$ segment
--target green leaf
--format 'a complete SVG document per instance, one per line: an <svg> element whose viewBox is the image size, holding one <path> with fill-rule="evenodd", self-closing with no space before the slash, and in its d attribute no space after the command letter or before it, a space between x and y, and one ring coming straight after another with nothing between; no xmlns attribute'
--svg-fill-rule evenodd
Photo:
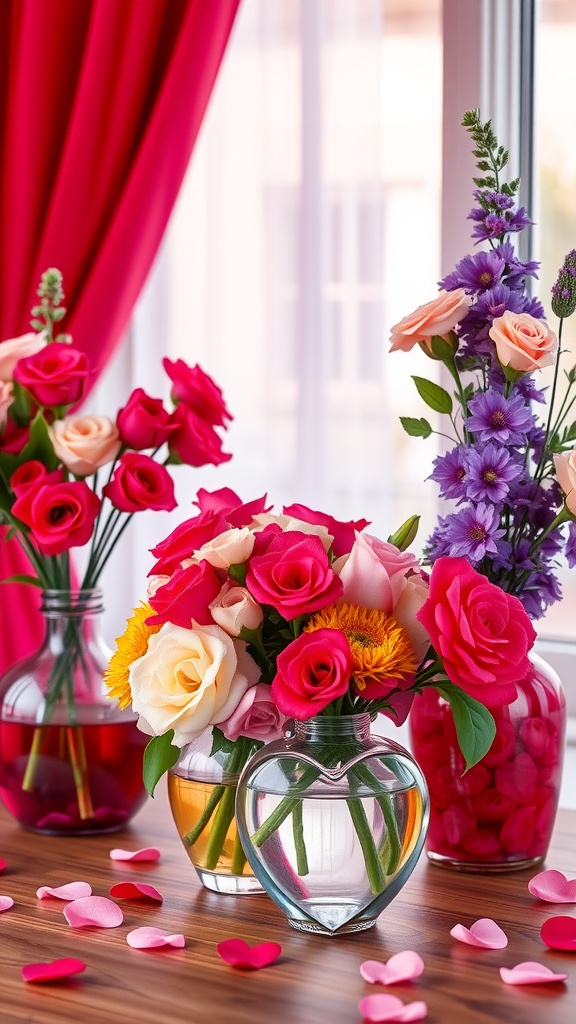
<svg viewBox="0 0 576 1024"><path fill-rule="evenodd" d="M495 737L496 729L493 717L485 706L471 697L459 687L450 682L434 683L435 688L450 703L460 747L466 762L466 770L470 769L482 759L490 748Z"/></svg>
<svg viewBox="0 0 576 1024"><path fill-rule="evenodd" d="M237 582L244 587L246 576L246 563L237 563L239 564L230 565L228 568L228 572L233 578Z"/></svg>
<svg viewBox="0 0 576 1024"><path fill-rule="evenodd" d="M0 579L0 584L11 583L23 583L36 586L43 588L44 585L39 578L31 575L23 574L20 574Z"/></svg>
<svg viewBox="0 0 576 1024"><path fill-rule="evenodd" d="M431 338L430 344L433 355L442 361L447 362L451 362L458 347L458 341L454 332L450 332L449 336L453 342L451 345L443 336L435 335Z"/></svg>
<svg viewBox="0 0 576 1024"><path fill-rule="evenodd" d="M174 766L180 755L180 749L172 745L172 740L174 736L174 730L170 730L166 733L152 738L149 742L144 752L143 763L143 779L145 787L149 795L153 796L156 785L164 773Z"/></svg>
<svg viewBox="0 0 576 1024"><path fill-rule="evenodd" d="M213 756L222 751L229 756L232 752L235 746L234 742L226 738L221 730L216 727L213 727L212 732L212 747L210 752L210 756Z"/></svg>
<svg viewBox="0 0 576 1024"><path fill-rule="evenodd" d="M425 438L429 437L432 433L432 428L426 419L422 418L420 419L409 417L400 417L400 421L404 430L411 436L417 437L418 436Z"/></svg>
<svg viewBox="0 0 576 1024"><path fill-rule="evenodd" d="M453 405L451 396L444 388L432 382L417 376L412 377L420 396L428 406L439 413L452 414Z"/></svg>

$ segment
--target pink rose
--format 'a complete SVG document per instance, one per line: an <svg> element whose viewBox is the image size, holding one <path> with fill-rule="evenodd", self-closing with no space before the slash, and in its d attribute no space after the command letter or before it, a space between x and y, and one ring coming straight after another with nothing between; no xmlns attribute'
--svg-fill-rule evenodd
<svg viewBox="0 0 576 1024"><path fill-rule="evenodd" d="M190 629L192 621L204 626L213 624L210 606L220 592L221 582L216 570L206 562L175 570L167 583L157 589L148 599L155 613L146 620L148 624L162 624L168 622Z"/></svg>
<svg viewBox="0 0 576 1024"><path fill-rule="evenodd" d="M251 524L254 516L267 511L266 502L266 495L247 503L243 503L238 495L229 488L223 488L210 492L202 488L197 493L196 504L202 513L209 511L221 513L226 519L229 526L240 528Z"/></svg>
<svg viewBox="0 0 576 1024"><path fill-rule="evenodd" d="M270 742L282 737L286 719L273 700L270 685L263 683L259 683L246 690L236 709L226 721L219 723L219 727L227 739L234 742L241 736L264 742Z"/></svg>
<svg viewBox="0 0 576 1024"><path fill-rule="evenodd" d="M576 516L576 448L571 452L554 455L554 461L556 476L558 482L565 496L565 504L569 511Z"/></svg>
<svg viewBox="0 0 576 1024"><path fill-rule="evenodd" d="M21 464L10 477L10 486L17 498L24 494L29 488L35 484L42 478L47 482L48 472L46 466L41 462L37 460L30 460ZM63 474L61 470L57 470L51 477L57 476L58 483L63 480Z"/></svg>
<svg viewBox="0 0 576 1024"><path fill-rule="evenodd" d="M166 357L162 363L172 382L171 397L175 403L181 403L187 406L208 423L214 426L225 426L225 421L233 419L225 405L221 390L209 376L197 365L193 368L188 367L186 363L180 359L173 362Z"/></svg>
<svg viewBox="0 0 576 1024"><path fill-rule="evenodd" d="M82 395L86 380L90 373L87 356L65 343L53 342L27 358L20 359L14 370L14 379L29 392L38 405L46 407L68 406L78 402Z"/></svg>
<svg viewBox="0 0 576 1024"><path fill-rule="evenodd" d="M501 365L521 373L531 372L554 363L558 344L557 337L548 327L546 323L533 317L528 313L515 313L507 309L501 317L495 318L488 333L495 344L498 358Z"/></svg>
<svg viewBox="0 0 576 1024"><path fill-rule="evenodd" d="M430 578L429 598L416 616L429 633L433 646L442 659L445 672L450 680L487 707L509 703L517 697L515 680L523 679L531 669L527 655L536 638L536 633L519 599L506 593L475 570L465 558L440 557L434 564Z"/></svg>
<svg viewBox="0 0 576 1024"><path fill-rule="evenodd" d="M171 416L170 423L175 428L168 439L170 452L178 457L185 464L198 467L208 464L217 465L229 460L232 456L222 451L222 441L213 426L200 416L190 407L182 403L177 406Z"/></svg>
<svg viewBox="0 0 576 1024"><path fill-rule="evenodd" d="M273 526L265 539L262 533L259 538L266 546L262 553L253 556L247 566L246 585L258 602L270 605L286 618L291 619L323 608L339 599L343 592L342 582L332 569L323 546L318 537L293 531L287 533L277 532Z"/></svg>
<svg viewBox="0 0 576 1024"><path fill-rule="evenodd" d="M207 511L180 524L162 541L152 549L151 553L158 560L150 571L154 574L169 575L180 568L183 561L190 558L195 550L226 529L226 522L220 515Z"/></svg>
<svg viewBox="0 0 576 1024"><path fill-rule="evenodd" d="M147 509L169 511L173 510L177 505L174 493L174 482L165 467L157 463L150 457L141 453L125 452L116 466L112 480L103 489L103 493L119 511L132 513Z"/></svg>
<svg viewBox="0 0 576 1024"><path fill-rule="evenodd" d="M33 355L42 349L47 345L47 339L45 333L30 332L24 335L0 342L0 381L8 382L13 380L14 367L20 359Z"/></svg>
<svg viewBox="0 0 576 1024"><path fill-rule="evenodd" d="M472 297L465 294L464 289L459 288L452 291L441 290L436 299L418 307L416 311L403 318L400 322L392 327L390 339L391 343L390 351L410 351L416 343L422 343L429 348L433 335L445 336L465 317L472 302Z"/></svg>
<svg viewBox="0 0 576 1024"><path fill-rule="evenodd" d="M75 547L84 545L90 539L101 504L100 500L84 481L46 483L47 476L26 490L12 505L12 514L30 527L33 536L41 552L47 555L56 555Z"/></svg>
<svg viewBox="0 0 576 1024"><path fill-rule="evenodd" d="M250 593L245 587L231 585L226 583L214 601L210 605L213 620L231 636L238 636L243 627L255 631L263 621L263 610Z"/></svg>
<svg viewBox="0 0 576 1024"><path fill-rule="evenodd" d="M312 510L302 504L293 504L283 508L284 515L290 516L305 522L326 527L333 538L332 548L334 556L337 558L350 552L354 543L356 532L361 532L370 523L366 520L342 522L335 519L329 514Z"/></svg>
<svg viewBox="0 0 576 1024"><path fill-rule="evenodd" d="M13 401L13 386L12 382L5 382L0 379L0 428L2 428L6 422L8 417L8 411Z"/></svg>
<svg viewBox="0 0 576 1024"><path fill-rule="evenodd" d="M121 443L118 429L106 415L72 415L56 421L48 428L56 456L75 476L87 476L95 473L97 469L115 459L121 447Z"/></svg>
<svg viewBox="0 0 576 1024"><path fill-rule="evenodd" d="M148 396L142 388L138 388L133 391L124 407L118 411L116 422L122 441L127 447L139 451L150 448L154 450L166 442L172 430L176 429L170 421L170 413L165 409L161 400Z"/></svg>
<svg viewBox="0 0 576 1024"><path fill-rule="evenodd" d="M277 657L277 673L271 685L272 696L278 707L286 716L301 720L306 720L318 714L334 700L347 692L352 670L352 656L347 639L340 630L321 629L310 633L303 633L283 650Z"/></svg>
<svg viewBox="0 0 576 1024"><path fill-rule="evenodd" d="M406 573L418 565L417 559L410 552L401 552L393 545L366 534L357 534L355 542L348 558L339 573L344 589L344 599L351 604L381 611L392 614L406 585Z"/></svg>

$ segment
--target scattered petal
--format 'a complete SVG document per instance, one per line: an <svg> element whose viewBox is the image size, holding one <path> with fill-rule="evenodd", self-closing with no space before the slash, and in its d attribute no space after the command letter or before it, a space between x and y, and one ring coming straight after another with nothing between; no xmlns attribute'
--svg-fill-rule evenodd
<svg viewBox="0 0 576 1024"><path fill-rule="evenodd" d="M555 916L547 920L542 926L540 934L543 942L550 948L576 952L576 919L568 916Z"/></svg>
<svg viewBox="0 0 576 1024"><path fill-rule="evenodd" d="M151 847L149 848L143 848L133 852L121 849L115 849L111 850L109 855L112 860L125 861L142 861L153 862L159 860L161 856L161 851L157 848Z"/></svg>
<svg viewBox="0 0 576 1024"><path fill-rule="evenodd" d="M123 912L117 904L105 897L97 896L90 896L75 900L65 907L63 913L70 926L74 928L89 927L95 927L110 928L119 926L123 920Z"/></svg>
<svg viewBox="0 0 576 1024"><path fill-rule="evenodd" d="M469 929L459 923L451 929L451 936L461 942L474 946L491 949L498 949L505 948L508 943L508 938L502 929L492 919L484 918L475 922Z"/></svg>
<svg viewBox="0 0 576 1024"><path fill-rule="evenodd" d="M6 863L1 857L0 860L0 873L7 867Z"/></svg>
<svg viewBox="0 0 576 1024"><path fill-rule="evenodd" d="M92 889L89 883L77 881L53 888L46 886L41 886L36 893L37 898L41 900L47 897L51 897L62 900L72 901L92 895Z"/></svg>
<svg viewBox="0 0 576 1024"><path fill-rule="evenodd" d="M515 985L555 982L561 982L566 980L568 975L563 973L559 974L554 973L550 968L536 962L523 962L510 969L504 968L500 968L500 974L502 979L506 984Z"/></svg>
<svg viewBox="0 0 576 1024"><path fill-rule="evenodd" d="M278 959L282 952L282 947L276 942L264 942L251 947L243 940L233 938L220 942L217 946L217 951L221 959L233 966L245 969L258 969L269 965Z"/></svg>
<svg viewBox="0 0 576 1024"><path fill-rule="evenodd" d="M145 898L160 902L164 901L161 893L153 886L137 882L126 881L113 885L109 891L110 896L122 899L138 899Z"/></svg>
<svg viewBox="0 0 576 1024"><path fill-rule="evenodd" d="M528 883L528 888L531 894L544 901L556 903L563 903L576 902L576 878L569 881L563 873L557 870L551 869L536 874Z"/></svg>
<svg viewBox="0 0 576 1024"><path fill-rule="evenodd" d="M22 967L21 972L24 981L29 982L48 982L68 977L74 974L80 973L85 970L86 965L83 961L73 958L62 958L50 962L29 964Z"/></svg>
<svg viewBox="0 0 576 1024"><path fill-rule="evenodd" d="M128 944L132 947L137 949L158 948L164 946L171 946L180 948L185 946L185 937L181 934L171 934L162 929L153 927L140 927L128 933L126 937Z"/></svg>
<svg viewBox="0 0 576 1024"><path fill-rule="evenodd" d="M427 1006L425 1002L420 1001L404 1004L398 997L387 994L372 994L362 998L358 1004L358 1008L364 1019L373 1022L398 1021L407 1022L421 1020L427 1016Z"/></svg>
<svg viewBox="0 0 576 1024"><path fill-rule="evenodd" d="M0 912L10 909L14 904L14 900L10 896L4 895L0 895Z"/></svg>
<svg viewBox="0 0 576 1024"><path fill-rule="evenodd" d="M421 975L424 969L424 963L420 956L413 951L407 950L394 955L385 963L371 960L363 962L360 967L360 972L364 980L372 984L379 983L385 985L411 980Z"/></svg>

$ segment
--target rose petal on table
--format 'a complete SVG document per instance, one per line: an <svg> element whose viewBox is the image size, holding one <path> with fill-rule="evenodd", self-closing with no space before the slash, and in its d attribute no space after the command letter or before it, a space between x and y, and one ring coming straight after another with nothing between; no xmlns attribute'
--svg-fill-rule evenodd
<svg viewBox="0 0 576 1024"><path fill-rule="evenodd" d="M14 900L10 896L4 895L0 895L0 912L10 909L14 904Z"/></svg>
<svg viewBox="0 0 576 1024"><path fill-rule="evenodd" d="M21 973L24 981L29 982L48 982L68 977L74 974L80 973L85 970L86 965L83 961L73 958L64 958L45 963L35 963L22 966Z"/></svg>
<svg viewBox="0 0 576 1024"><path fill-rule="evenodd" d="M7 867L6 863L1 857L0 860L0 873Z"/></svg>
<svg viewBox="0 0 576 1024"><path fill-rule="evenodd" d="M137 882L127 881L118 883L112 886L109 891L109 895L116 898L125 899L133 899L144 898L160 902L164 901L161 893L153 886Z"/></svg>
<svg viewBox="0 0 576 1024"><path fill-rule="evenodd" d="M185 946L185 937L181 934L171 934L162 929L153 927L140 927L133 930L127 934L126 939L130 946L137 949L158 948L164 946L171 946L180 948Z"/></svg>
<svg viewBox="0 0 576 1024"><path fill-rule="evenodd" d="M51 897L62 900L72 901L92 895L92 888L89 883L79 881L68 883L57 887L41 886L36 893L37 898L41 900L47 897Z"/></svg>
<svg viewBox="0 0 576 1024"><path fill-rule="evenodd" d="M565 981L569 975L563 973L557 974L546 966L538 963L529 961L523 962L510 969L504 968L500 968L500 974L503 982L512 985L518 985L539 983L560 982Z"/></svg>
<svg viewBox="0 0 576 1024"><path fill-rule="evenodd" d="M144 848L134 851L129 851L121 849L114 849L110 851L109 855L112 860L123 861L141 861L154 862L159 860L161 856L161 851L157 848L152 847L148 848Z"/></svg>
<svg viewBox="0 0 576 1024"><path fill-rule="evenodd" d="M424 962L416 952L409 950L393 955L386 963L372 960L363 962L360 967L360 973L364 980L372 984L379 983L385 985L393 984L413 979L421 975L424 969Z"/></svg>
<svg viewBox="0 0 576 1024"><path fill-rule="evenodd" d="M461 942L482 948L497 949L505 948L508 943L508 939L505 933L497 924L494 920L486 918L477 920L469 929L459 923L450 930L451 936Z"/></svg>
<svg viewBox="0 0 576 1024"><path fill-rule="evenodd" d="M576 952L576 918L565 916L554 916L543 923L540 933L542 940L549 948Z"/></svg>
<svg viewBox="0 0 576 1024"><path fill-rule="evenodd" d="M245 969L259 969L269 965L279 958L282 952L282 947L276 942L264 942L251 947L242 939L233 938L220 942L217 946L217 951L222 960L233 966Z"/></svg>
<svg viewBox="0 0 576 1024"><path fill-rule="evenodd" d="M549 869L535 875L528 883L528 888L531 894L544 901L558 903L576 902L576 878L569 881L561 871Z"/></svg>
<svg viewBox="0 0 576 1024"><path fill-rule="evenodd" d="M90 896L75 900L67 905L63 911L64 915L70 926L74 928L91 927L111 928L119 926L123 920L123 912L117 904L105 897L97 896Z"/></svg>
<svg viewBox="0 0 576 1024"><path fill-rule="evenodd" d="M427 1003L420 1001L404 1004L398 997L387 994L372 994L362 998L358 1004L358 1008L364 1019L371 1022L402 1021L407 1022L421 1020L427 1016Z"/></svg>

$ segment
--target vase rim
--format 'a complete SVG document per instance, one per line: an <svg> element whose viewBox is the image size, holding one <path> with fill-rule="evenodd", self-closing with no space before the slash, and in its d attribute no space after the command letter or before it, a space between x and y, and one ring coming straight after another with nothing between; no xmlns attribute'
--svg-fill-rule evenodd
<svg viewBox="0 0 576 1024"><path fill-rule="evenodd" d="M74 615L95 614L103 611L103 601L102 590L97 587L92 588L46 588L42 590L40 611L45 615Z"/></svg>

